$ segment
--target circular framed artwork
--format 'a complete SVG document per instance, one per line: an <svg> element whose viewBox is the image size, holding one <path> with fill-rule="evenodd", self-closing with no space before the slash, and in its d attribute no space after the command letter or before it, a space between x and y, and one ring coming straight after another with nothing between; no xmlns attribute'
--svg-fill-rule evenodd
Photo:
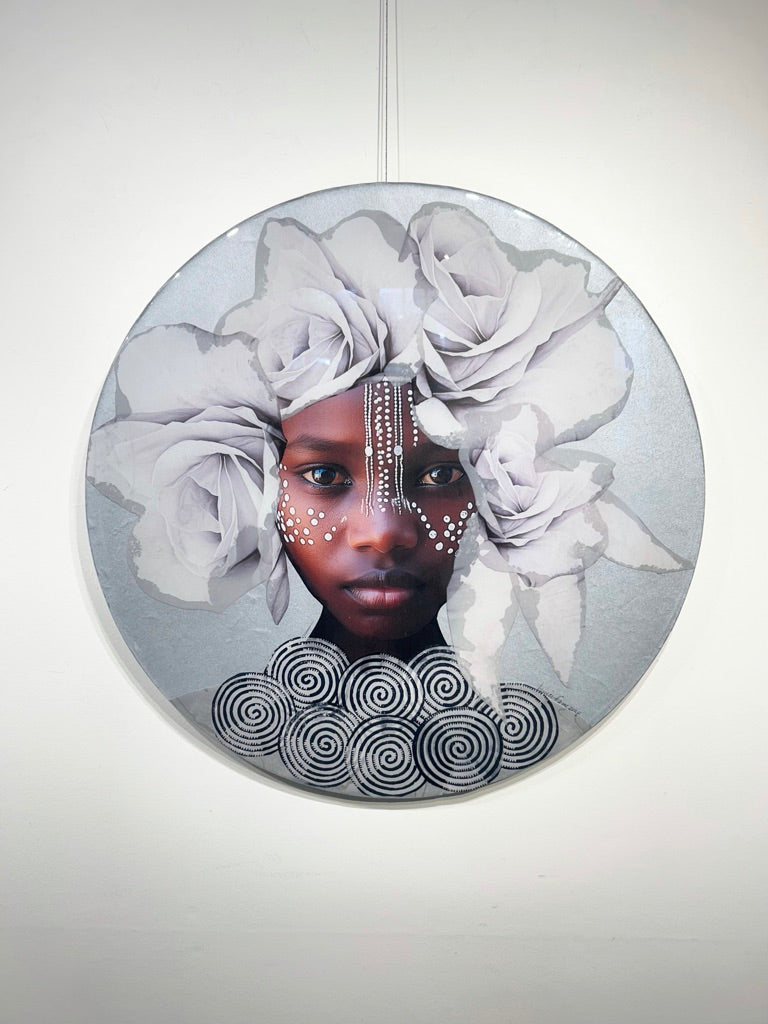
<svg viewBox="0 0 768 1024"><path fill-rule="evenodd" d="M87 523L97 573L116 626L153 683L215 746L257 770L334 796L399 801L463 794L514 777L564 750L610 712L640 679L664 642L685 598L698 548L703 518L703 463L694 412L675 359L641 303L605 264L550 224L501 201L455 189L411 184L373 184L317 192L256 215L215 240L172 276L133 326L109 373L97 406L88 456Z"/></svg>

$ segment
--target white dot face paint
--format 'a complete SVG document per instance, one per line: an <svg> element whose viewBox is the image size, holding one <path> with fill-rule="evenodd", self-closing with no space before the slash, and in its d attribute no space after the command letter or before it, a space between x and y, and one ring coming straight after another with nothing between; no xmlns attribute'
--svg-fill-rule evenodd
<svg viewBox="0 0 768 1024"><path fill-rule="evenodd" d="M442 515L442 525L446 527L441 531L432 526L428 517L419 506L414 505L413 510L423 524L429 540L434 542L434 546L437 551L444 551L449 555L453 555L468 523L468 519L474 506L472 502L468 502L466 508L460 511L454 523L450 515ZM443 540L438 539L441 532ZM450 545L446 549L446 540Z"/></svg>
<svg viewBox="0 0 768 1024"><path fill-rule="evenodd" d="M334 525L329 528L327 524L322 524L322 520L326 519L326 513L316 509L313 504L303 508L288 492L289 481L283 474L288 473L287 466L280 464L281 482L281 497L276 514L277 527L285 544L294 544L298 541L302 545L314 546L316 541L331 542L334 538L337 527Z"/></svg>
<svg viewBox="0 0 768 1024"><path fill-rule="evenodd" d="M363 407L365 487L360 509L366 516L392 508L399 514L414 515L423 531L423 542L431 544L435 551L453 556L475 505L471 501L461 510L445 513L445 505L440 509L439 524L433 525L427 512L405 496L404 461L406 437L403 424L403 394L407 395L410 428L414 437L414 446L418 445L418 430L411 390L388 381L371 381L364 385ZM310 497L300 500L289 492L288 468L281 463L281 488L276 519L280 533L286 544L329 544L342 535L346 515L336 524L328 522L326 512L319 510ZM434 499L440 496L436 486L423 492L429 496L428 508L434 508Z"/></svg>

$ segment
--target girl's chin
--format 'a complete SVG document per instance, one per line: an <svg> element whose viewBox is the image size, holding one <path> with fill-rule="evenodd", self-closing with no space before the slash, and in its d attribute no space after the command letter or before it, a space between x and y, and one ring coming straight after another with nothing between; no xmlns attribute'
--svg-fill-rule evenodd
<svg viewBox="0 0 768 1024"><path fill-rule="evenodd" d="M380 614L372 614L336 619L326 611L313 631L313 635L329 640L356 658L371 654L388 654L408 660L423 647L445 643L435 616L425 622L412 616L405 617Z"/></svg>

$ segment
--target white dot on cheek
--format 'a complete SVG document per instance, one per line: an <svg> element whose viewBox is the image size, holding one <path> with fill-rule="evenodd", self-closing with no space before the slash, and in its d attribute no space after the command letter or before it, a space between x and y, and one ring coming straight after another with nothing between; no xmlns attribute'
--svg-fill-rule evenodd
<svg viewBox="0 0 768 1024"><path fill-rule="evenodd" d="M444 546L442 542L437 542L435 546L435 547L437 551L441 551L442 550Z"/></svg>
<svg viewBox="0 0 768 1024"><path fill-rule="evenodd" d="M323 538L327 541L331 541L333 535L330 533L325 533Z"/></svg>

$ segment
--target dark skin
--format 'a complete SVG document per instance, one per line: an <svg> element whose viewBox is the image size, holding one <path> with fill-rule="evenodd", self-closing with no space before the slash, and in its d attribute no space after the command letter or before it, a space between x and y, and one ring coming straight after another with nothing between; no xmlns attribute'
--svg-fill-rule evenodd
<svg viewBox="0 0 768 1024"><path fill-rule="evenodd" d="M352 662L372 653L393 655L406 661L427 647L445 643L435 616L445 601L459 537L474 509L472 489L455 452L441 447L413 428L404 387L400 388L402 433L402 491L395 488L386 456L392 454L392 442L373 438L373 454L366 458L366 424L364 389L363 385L315 404L284 421L285 448L281 468L281 496L278 519L286 551L309 590L324 608L312 635L335 643ZM383 423L392 427L394 416L383 416Z"/></svg>

